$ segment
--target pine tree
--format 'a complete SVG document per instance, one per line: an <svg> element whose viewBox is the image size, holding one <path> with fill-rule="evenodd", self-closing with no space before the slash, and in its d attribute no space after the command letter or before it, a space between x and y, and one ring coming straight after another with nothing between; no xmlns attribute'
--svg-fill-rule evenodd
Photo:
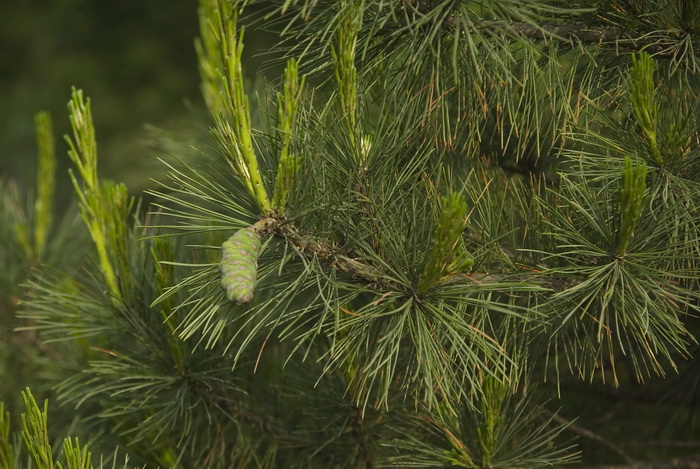
<svg viewBox="0 0 700 469"><path fill-rule="evenodd" d="M30 338L53 390L51 400L62 404L55 433L29 391L23 393L23 447L12 438L8 418L0 408L0 462L6 467L58 467L92 467L98 453L116 467L115 446L124 447L135 464L167 468L362 468L395 467L536 468L586 462L627 464L619 467L698 467L699 368L696 361L700 288L700 121L697 106L700 87L700 1L656 1L287 0L283 1L200 0L199 67L211 133L194 158L163 159L170 175L148 194L156 200L149 208L135 202L124 185L100 179L91 101L74 89L68 106L73 133L67 137L77 207L94 249L91 261L78 270L65 247L75 225L53 226L50 205L54 167L47 116L38 118L41 167L34 209L22 210L16 191L3 188L3 266L26 265L1 287L14 302L2 305L4 317L19 311L20 336ZM269 28L281 34L270 64L284 64L282 77L253 98L243 80L244 29ZM54 442L70 433L61 450ZM15 285L23 282L21 305Z"/></svg>

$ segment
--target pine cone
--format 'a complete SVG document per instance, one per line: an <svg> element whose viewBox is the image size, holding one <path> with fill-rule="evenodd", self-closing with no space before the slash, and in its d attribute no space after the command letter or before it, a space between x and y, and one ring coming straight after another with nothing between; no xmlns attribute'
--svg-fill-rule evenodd
<svg viewBox="0 0 700 469"><path fill-rule="evenodd" d="M239 230L222 245L222 259L218 267L222 275L221 284L226 293L227 299L231 302L242 304L248 303L252 300L257 277L257 262L261 246L261 241L258 233L248 228Z"/></svg>

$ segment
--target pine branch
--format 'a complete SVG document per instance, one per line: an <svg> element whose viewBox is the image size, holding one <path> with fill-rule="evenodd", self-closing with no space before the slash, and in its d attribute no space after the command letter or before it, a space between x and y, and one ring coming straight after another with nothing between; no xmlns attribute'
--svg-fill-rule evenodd
<svg viewBox="0 0 700 469"><path fill-rule="evenodd" d="M675 49L668 47L667 41L674 41L678 39L669 35L665 37L656 35L639 37L617 28L606 26L592 26L584 24L560 24L548 23L536 24L521 22L485 21L478 23L483 30L491 32L503 32L519 35L530 39L539 40L555 39L585 44L595 44L611 46L629 51L646 51L659 56L671 57L675 55ZM448 17L443 24L449 29L457 27L456 17ZM699 51L694 54L700 56Z"/></svg>
<svg viewBox="0 0 700 469"><path fill-rule="evenodd" d="M352 420L352 431L358 446L359 457L364 461L359 461L357 462L363 464L365 469L373 469L376 467L370 452L368 439L363 427L362 409L356 406L355 405Z"/></svg>
<svg viewBox="0 0 700 469"><path fill-rule="evenodd" d="M591 26L583 24L556 24L550 23L534 24L522 22L484 21L478 24L486 31L495 32L503 31L510 34L514 34L536 40L545 40L556 39L570 42L586 44L598 44L604 46L612 46L629 51L645 51L661 57L673 57L676 53L675 49L669 46L672 42L676 42L679 38L668 35L664 36L657 35L640 37L617 28L606 26ZM454 19L446 21L445 26L456 26ZM700 56L700 52L696 52L695 56Z"/></svg>
<svg viewBox="0 0 700 469"><path fill-rule="evenodd" d="M241 69L242 38L234 19L247 1L201 0L203 36L198 46L205 98L218 124L214 134L237 179L212 163L207 170L175 170L163 199L178 207L164 210L175 221L168 228L204 235L185 239L205 253L170 251L170 244L154 245L156 269L142 270L145 250L129 249L128 267L107 256L126 301L110 306L110 279L60 289L58 282L36 291L35 313L53 333L63 330L97 338L108 358L85 365L88 378L62 392L72 400L88 399L142 446L162 435L162 449L144 451L158 462L187 467L298 467L297 457L310 467L387 466L392 455L418 467L410 458L421 453L432 466L459 463L466 467L539 467L575 461L570 446L558 450L554 442L565 428L608 447L633 467L673 467L641 465L605 437L555 415L543 420L540 408L512 393L511 386L524 390L531 360L543 355L542 342L564 351L571 368L592 369L622 349L637 371L662 370L657 359L685 354L687 333L681 314L697 306L698 295L685 284L697 281L696 196L669 214L644 201L645 189L656 190L656 171L642 144L621 179L617 147L599 156L597 173L577 172L573 155L561 165L562 178L547 191L512 186L507 178L500 185L468 176L490 135L495 152L532 147L532 155L552 154L586 108L570 101L598 98L585 54L602 44L612 56L614 47L669 51L684 38L673 31L634 35L633 28L554 24L561 9L563 21L576 22L575 7L537 6L536 0L483 2L486 14L461 0L406 0L392 5L381 0L284 0L281 10L297 4L329 6L311 16L309 51L300 68L314 70L305 59L325 47L318 69L335 66L337 81L317 113L314 81L303 103L296 62L290 62L278 108L276 132L254 132ZM256 234L254 256L240 250L254 281L227 304L214 263L221 230ZM681 160L681 146L696 147L697 134L666 131L662 104L658 113L638 119L649 140L659 139L656 156L669 154L668 175L677 160L691 176L693 165ZM88 175L77 190L85 211L92 208L87 189L100 187L94 163L75 157ZM646 73L636 110L652 109L656 78ZM106 240L133 239L115 224L95 227ZM265 357L290 363L292 354L304 355L297 368L266 368ZM330 373L349 364L352 369L336 387L329 386ZM95 212L108 209L111 191L95 195ZM77 443L68 449L79 467L88 457ZM687 190L669 184L669 200L680 201ZM440 206L435 201L455 184L463 187ZM575 141L570 149L585 152L598 143ZM411 424L419 408L432 428ZM73 153L85 142L90 156L95 145L78 134ZM392 443L403 438L409 451L399 455ZM203 332L198 347L186 341L196 330ZM386 16L403 5L406 21ZM254 362L258 378L252 383L245 367ZM469 141L470 152L454 151L461 139ZM421 144L439 134L445 146ZM365 411L392 410L366 420ZM197 269L184 280L179 269ZM678 244L676 232L691 233ZM206 464L196 459L201 446ZM251 294L260 278L257 299Z"/></svg>
<svg viewBox="0 0 700 469"><path fill-rule="evenodd" d="M591 26L580 24L542 24L538 25L521 22L515 22L507 23L496 21L485 21L482 23L487 29L496 30L504 30L512 33L516 33L532 39L543 40L555 37L586 43L602 43L630 39L630 36L615 28L600 26Z"/></svg>
<svg viewBox="0 0 700 469"><path fill-rule="evenodd" d="M244 420L249 424L277 438L293 439L294 435L292 431L281 423L268 416L253 412L238 406L233 406L227 403L216 404L225 414L229 415L235 420L240 418Z"/></svg>
<svg viewBox="0 0 700 469"><path fill-rule="evenodd" d="M22 438L29 453L36 466L40 469L55 469L52 450L49 440L47 419L48 409L48 400L44 401L43 412L36 402L28 387L25 392L22 392L22 396L25 406L26 412L22 414Z"/></svg>
<svg viewBox="0 0 700 469"><path fill-rule="evenodd" d="M82 216L91 236L97 251L100 266L106 285L115 301L121 301L123 295L120 286L120 274L126 271L126 262L127 254L124 247L126 232L124 225L133 205L125 185L100 181L97 170L97 146L92 116L90 98L85 99L82 90L73 89L71 99L68 104L73 137L65 136L69 149L69 156L78 171L78 177L71 169L69 172Z"/></svg>
<svg viewBox="0 0 700 469"><path fill-rule="evenodd" d="M291 223L280 218L265 217L249 228L262 236L276 235L285 238L295 246L299 252L307 257L316 258L344 272L350 273L371 282L379 282L381 277L374 267L370 266L358 259L343 254L335 247L328 243L310 239L308 235L301 232Z"/></svg>
<svg viewBox="0 0 700 469"><path fill-rule="evenodd" d="M673 56L676 52L671 48L667 47L664 40L675 41L679 40L679 32L674 31L663 38L657 35L651 36L634 35L634 31L626 31L616 27L591 25L576 23L571 24L551 23L544 22L539 24L535 22L487 20L476 22L477 27L485 31L494 32L504 31L510 34L516 34L530 39L539 40L555 39L590 44L613 45L617 48L636 51L642 50L663 56ZM406 7L424 15L429 15L434 10L445 6L433 0L417 1L406 0ZM459 14L450 13L442 16L442 27L453 30L464 26ZM700 56L699 52L694 54Z"/></svg>
<svg viewBox="0 0 700 469"><path fill-rule="evenodd" d="M588 439L595 441L604 446L618 455L628 463L631 464L635 463L634 459L629 456L626 452L606 438L601 435L590 430L560 416L560 415L545 411L545 413L551 415L552 420L557 422L566 426L567 429Z"/></svg>
<svg viewBox="0 0 700 469"><path fill-rule="evenodd" d="M376 269L351 253L343 252L331 244L323 241L310 239L308 235L301 232L290 222L281 218L265 217L249 228L263 237L276 236L284 238L295 246L300 254L308 258L316 258L322 262L343 272L351 274L372 284L378 285L387 290L396 289L395 285L387 284L380 272ZM447 285L466 279L477 285L508 282L527 282L534 283L556 292L565 290L579 283L577 279L566 279L534 275L529 269L521 274L513 273L477 272L459 274L451 273L444 275L437 283L441 285Z"/></svg>
<svg viewBox="0 0 700 469"><path fill-rule="evenodd" d="M291 146L298 111L303 92L305 81L305 77L298 78L298 63L293 59L289 59L284 72L283 93L277 92L278 110L278 122L281 144L280 155L272 202L272 208L280 213L284 211L289 194L293 187L299 170L301 159L298 155L294 155Z"/></svg>
<svg viewBox="0 0 700 469"><path fill-rule="evenodd" d="M204 79L204 89L205 97L216 125L212 131L231 167L240 179L263 214L269 213L272 207L263 181L253 143L250 107L247 95L244 90L242 65L241 61L243 50L243 29L238 28L238 9L226 1L216 0L216 4L209 2L203 2L200 11L200 24L212 24L213 31L204 34L199 46L200 69ZM223 89L218 99L215 92L217 80L213 73L219 74ZM215 48L216 44L219 49L218 54Z"/></svg>
<svg viewBox="0 0 700 469"><path fill-rule="evenodd" d="M653 440L646 440L648 441L632 442L636 445L643 447L659 447L674 448L693 449L700 448L700 441L675 441ZM658 402L655 399L654 402Z"/></svg>
<svg viewBox="0 0 700 469"><path fill-rule="evenodd" d="M585 466L580 469L670 469L674 468L691 469L700 469L700 456L688 456L690 457L678 458L646 462L635 462L625 465L607 465Z"/></svg>

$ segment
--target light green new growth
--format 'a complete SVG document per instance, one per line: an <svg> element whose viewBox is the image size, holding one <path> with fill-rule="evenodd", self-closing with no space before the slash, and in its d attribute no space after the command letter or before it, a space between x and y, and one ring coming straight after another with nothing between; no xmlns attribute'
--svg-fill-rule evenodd
<svg viewBox="0 0 700 469"><path fill-rule="evenodd" d="M222 106L225 112L220 112L216 103L210 108L216 123L214 134L229 163L264 215L271 211L271 205L263 183L253 145L251 120L247 95L245 94L241 61L243 46L243 29L239 34L237 30L237 11L225 0L219 0L213 10L207 0L201 0L200 15L206 15L200 22L213 25L213 33L220 49L220 60L209 59L207 67L220 63L224 67L219 71L223 84L224 94L222 100ZM214 82L206 85L209 100L216 101L211 95ZM211 43L213 39L205 37L205 41Z"/></svg>
<svg viewBox="0 0 700 469"><path fill-rule="evenodd" d="M498 434L504 421L502 407L507 395L508 389L507 384L491 376L486 376L484 384L484 392L481 404L482 421L481 426L477 431L482 451L482 467L490 467L493 457L497 450L498 438Z"/></svg>
<svg viewBox="0 0 700 469"><path fill-rule="evenodd" d="M21 416L22 424L23 428L22 435L25 445L34 463L38 469L53 469L54 465L51 445L49 441L47 423L48 401L44 401L44 407L42 412L36 402L28 387L22 394L22 398L26 411Z"/></svg>
<svg viewBox="0 0 700 469"><path fill-rule="evenodd" d="M647 166L642 163L634 166L630 157L625 158L625 166L622 174L620 188L620 226L618 242L618 256L624 256L643 208L644 197L645 199Z"/></svg>
<svg viewBox="0 0 700 469"><path fill-rule="evenodd" d="M82 185L78 180L71 169L69 173L78 199L80 210L97 250L101 270L108 288L116 302L122 297L114 266L109 254L111 251L119 262L121 267L125 267L126 255L124 246L126 234L125 222L132 204L124 184L100 183L97 173L97 149L89 99L85 100L82 91L73 89L71 100L68 105L73 137L64 136L69 145L69 156L75 165L82 180Z"/></svg>
<svg viewBox="0 0 700 469"><path fill-rule="evenodd" d="M170 263L173 259L173 248L171 244L167 242L162 238L154 238L151 250L151 254L155 271L155 278L157 291L157 295L160 296L173 284L174 276L174 268ZM177 326L173 316L173 311L176 306L171 297L166 297L159 305L159 311L163 320L170 333L168 336L168 345L178 370L185 373L185 356L181 342L177 338L175 333Z"/></svg>
<svg viewBox="0 0 700 469"><path fill-rule="evenodd" d="M66 463L57 462L54 466L53 451L48 434L48 400L44 401L43 412L39 407L29 388L22 392L25 411L21 416L23 428L22 437L29 454L37 469L83 469L93 469L91 454L86 446L81 447L77 437L73 441L69 438L65 438L63 444L63 457ZM7 461L0 452L0 467L8 469L15 466L3 464ZM5 430L9 433L9 417Z"/></svg>
<svg viewBox="0 0 700 469"><path fill-rule="evenodd" d="M17 209L18 220L13 224L15 238L27 258L38 261L42 259L49 232L53 221L53 201L55 189L55 173L56 169L55 142L50 114L44 110L34 115L38 150L38 165L36 187L37 193L34 203L34 220L33 233L30 233L30 228L24 211L18 204Z"/></svg>
<svg viewBox="0 0 700 469"><path fill-rule="evenodd" d="M355 66L355 60L358 35L362 22L363 0L344 0L339 2L340 12L339 11L340 21L336 34L336 40L331 49L334 71L339 94L340 109L346 125L348 137L353 147L353 156L359 164L361 156L355 137L357 117L357 70Z"/></svg>
<svg viewBox="0 0 700 469"><path fill-rule="evenodd" d="M200 37L195 39L195 47L198 58L198 63L201 81L201 89L207 107L212 115L216 115L224 111L222 96L220 91L222 87L221 71L224 67L217 37L214 31L215 25L213 25L211 19L215 17L217 5L217 0L201 0L198 11Z"/></svg>
<svg viewBox="0 0 700 469"><path fill-rule="evenodd" d="M281 145L281 150L272 203L272 208L279 212L283 211L289 194L293 187L300 163L300 156L290 154L290 148L294 129L294 125L306 77L298 78L298 65L295 59L289 59L284 74L283 93L277 93L278 107L278 122Z"/></svg>
<svg viewBox="0 0 700 469"><path fill-rule="evenodd" d="M260 234L249 228L239 230L222 245L222 257L219 267L221 274L221 284L226 293L227 298L231 303L244 304L252 301L257 278L257 261L261 246Z"/></svg>
<svg viewBox="0 0 700 469"><path fill-rule="evenodd" d="M15 459L14 454L14 449L11 441L10 440L10 413L5 410L4 403L0 402L0 468L13 468Z"/></svg>
<svg viewBox="0 0 700 469"><path fill-rule="evenodd" d="M656 128L657 128L658 105L655 101L654 97L656 89L654 82L655 61L645 52L640 52L637 54L631 54L632 66L630 71L630 75L627 80L632 100L633 108L635 116L647 139L654 161L660 165L664 162L658 145Z"/></svg>
<svg viewBox="0 0 700 469"><path fill-rule="evenodd" d="M69 438L65 438L63 444L63 454L67 464L65 466L59 462L57 465L59 469L92 469L91 458L91 454L86 446L81 447L78 438L74 438L74 442Z"/></svg>
<svg viewBox="0 0 700 469"><path fill-rule="evenodd" d="M35 122L37 138L38 152L37 195L35 202L34 243L36 257L41 259L53 220L53 201L55 189L55 174L56 170L55 143L51 118L49 112L43 111L35 114Z"/></svg>
<svg viewBox="0 0 700 469"><path fill-rule="evenodd" d="M27 215L20 200L19 194L16 186L11 185L8 192L10 196L9 202L13 207L13 212L14 218L12 226L14 237L17 243L28 260L34 258L34 249L28 223Z"/></svg>
<svg viewBox="0 0 700 469"><path fill-rule="evenodd" d="M464 195L460 193L454 192L441 199L441 211L439 223L436 229L431 250L423 273L420 279L418 291L424 293L432 288L442 276L458 268L463 269L471 265L471 259L462 259L458 266L453 262L457 256L457 246L465 226L465 220L467 209L467 205Z"/></svg>

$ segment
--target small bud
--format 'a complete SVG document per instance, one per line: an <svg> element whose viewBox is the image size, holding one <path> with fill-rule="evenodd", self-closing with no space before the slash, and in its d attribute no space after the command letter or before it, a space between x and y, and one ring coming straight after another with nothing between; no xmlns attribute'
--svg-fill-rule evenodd
<svg viewBox="0 0 700 469"><path fill-rule="evenodd" d="M367 159L372 147L372 141L370 135L366 135L361 138L360 145L360 151L363 163L366 162Z"/></svg>

